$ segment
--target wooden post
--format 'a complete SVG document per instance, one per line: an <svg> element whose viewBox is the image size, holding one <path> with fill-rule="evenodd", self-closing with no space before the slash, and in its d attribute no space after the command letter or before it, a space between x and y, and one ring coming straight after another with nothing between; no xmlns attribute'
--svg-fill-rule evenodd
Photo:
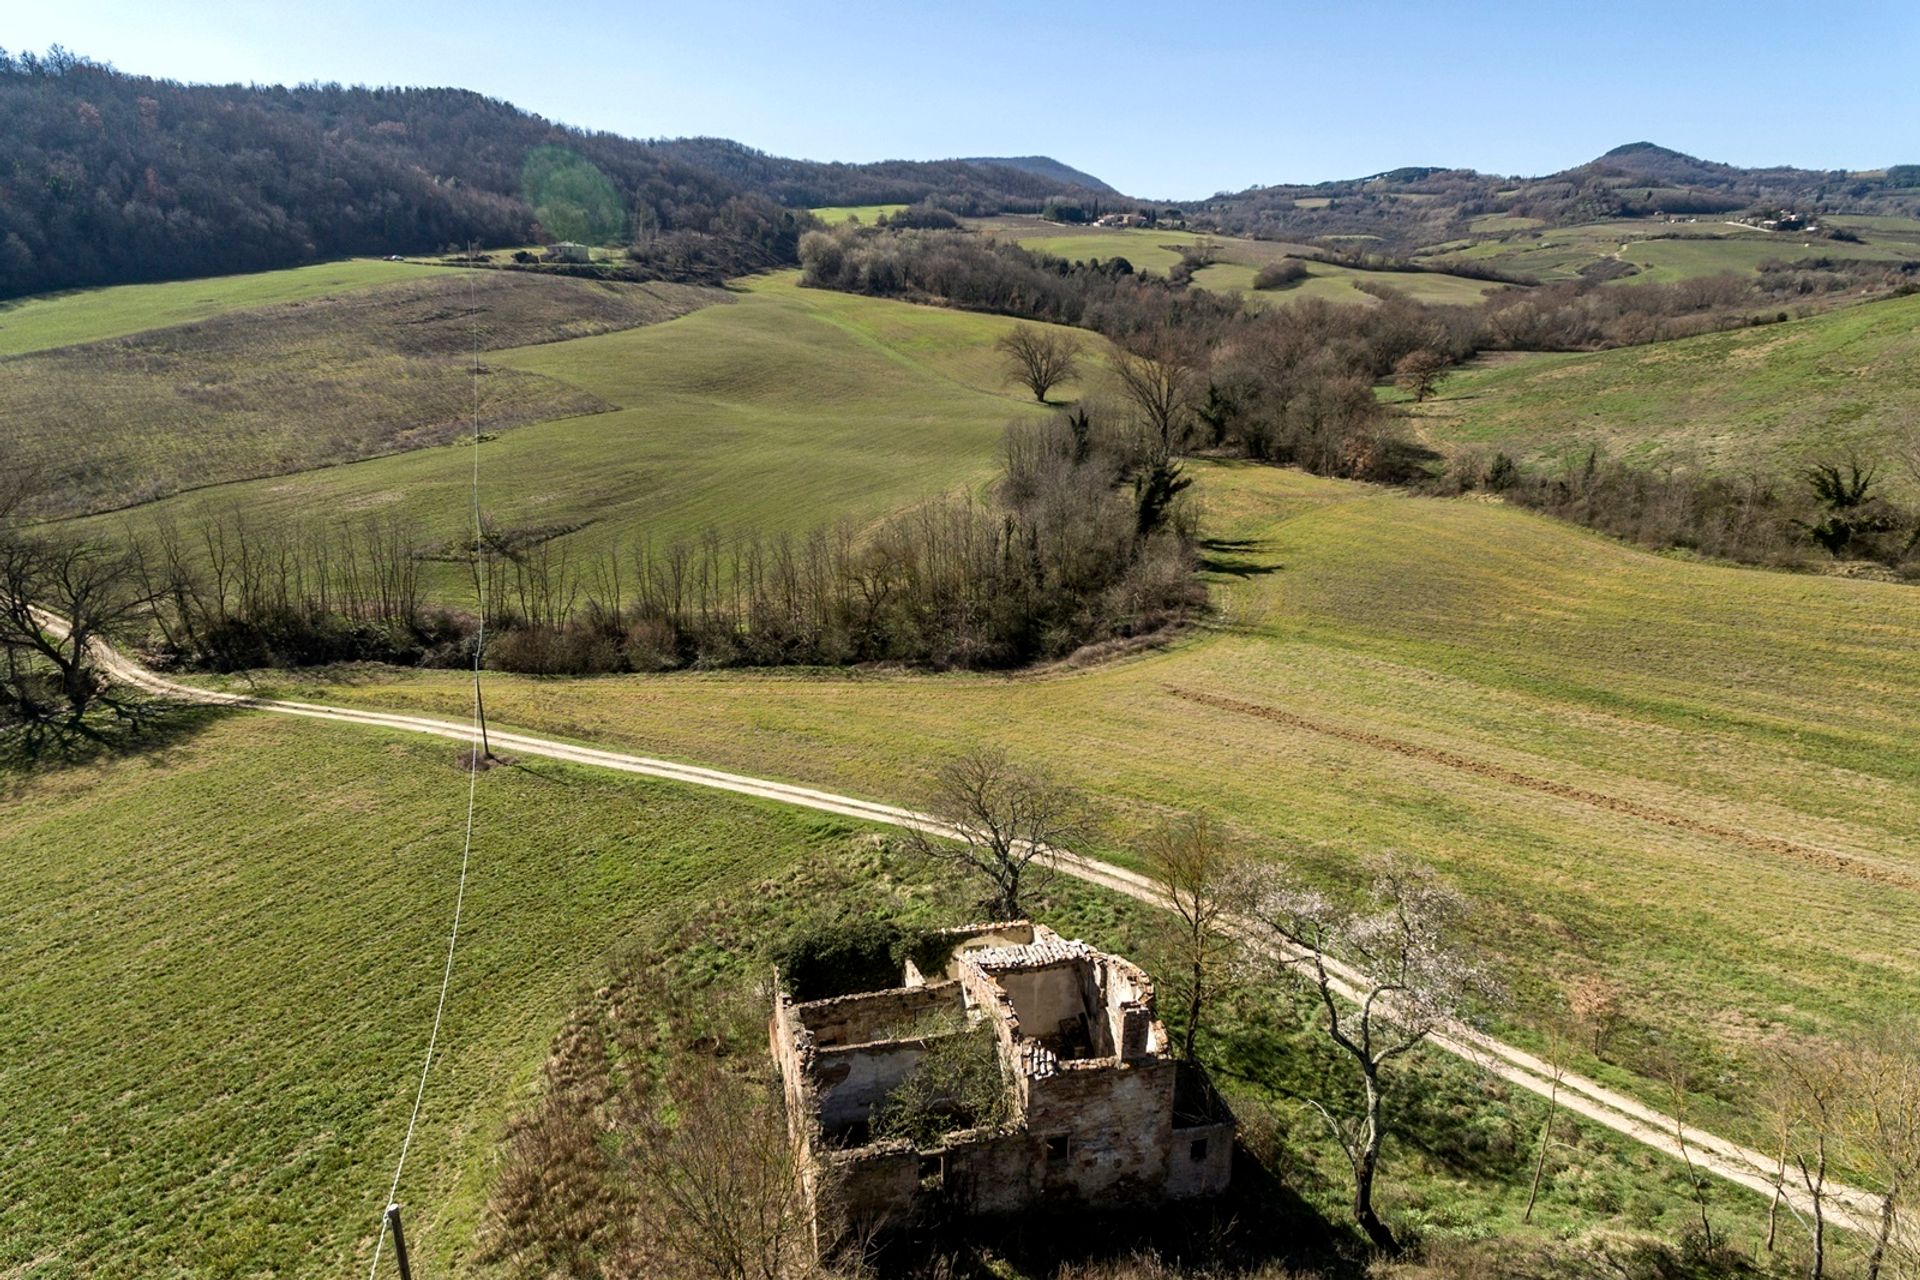
<svg viewBox="0 0 1920 1280"><path fill-rule="evenodd" d="M482 760L493 761L486 723L486 719L480 674L480 654L476 643L476 651L474 679L474 693L478 720L483 746Z"/></svg>
<svg viewBox="0 0 1920 1280"><path fill-rule="evenodd" d="M387 1220L394 1241L396 1262L401 1280L412 1280L409 1258L401 1222L400 1207L397 1203L389 1203L386 1212Z"/></svg>

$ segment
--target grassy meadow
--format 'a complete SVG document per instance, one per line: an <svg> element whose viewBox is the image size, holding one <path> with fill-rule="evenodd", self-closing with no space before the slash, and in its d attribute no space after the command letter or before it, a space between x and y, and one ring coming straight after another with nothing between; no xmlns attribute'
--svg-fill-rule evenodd
<svg viewBox="0 0 1920 1280"><path fill-rule="evenodd" d="M88 289L0 302L0 357L96 341L147 330L194 323L235 311L331 296L336 293L445 275L444 269L417 264L355 259L273 272Z"/></svg>
<svg viewBox="0 0 1920 1280"><path fill-rule="evenodd" d="M0 416L17 425L6 441L8 464L33 470L41 481L29 513L57 517L121 508L193 488L301 471L438 444L467 433L476 405L492 432L547 419L597 413L612 406L577 387L483 359L478 392L471 371L477 349L552 341L663 321L729 298L723 291L666 284L615 284L499 272L469 272L234 312L186 325L0 360Z"/></svg>
<svg viewBox="0 0 1920 1280"><path fill-rule="evenodd" d="M1195 273L1194 283L1215 291L1240 293L1259 306L1281 305L1312 298L1338 303L1376 304L1378 300L1359 285L1388 286L1419 302L1440 305L1476 305L1490 292L1505 287L1496 283L1434 272L1365 270L1321 261L1306 261L1307 278L1280 289L1256 290L1253 283L1258 267L1229 261L1212 264Z"/></svg>
<svg viewBox="0 0 1920 1280"><path fill-rule="evenodd" d="M1590 354L1534 355L1473 365L1444 381L1435 400L1407 407L1423 432L1439 443L1485 445L1547 463L1580 459L1595 445L1605 454L1643 464L1782 475L1820 459L1842 459L1850 453L1881 464L1884 483L1911 494L1916 483L1886 456L1891 438L1920 426L1920 296L1868 303L1783 323Z"/></svg>
<svg viewBox="0 0 1920 1280"><path fill-rule="evenodd" d="M1514 980L1520 1025L1560 1008L1563 984L1587 973L1613 974L1628 986L1632 1032L1618 1064L1583 1064L1632 1087L1662 1042L1731 1066L1780 1029L1813 1034L1868 1022L1908 1006L1920 953L1920 666L1920 595L1896 585L1774 574L1660 558L1500 504L1415 498L1267 467L1199 465L1218 615L1207 628L1166 648L1090 667L1019 677L832 672L694 674L570 682L496 678L488 704L501 723L892 800L915 795L930 762L975 742L994 742L1039 759L1098 796L1112 819L1105 843L1121 859L1138 829L1177 809L1209 808L1254 846L1331 884L1352 883L1357 858L1397 848L1434 865L1478 899L1477 939ZM465 698L457 675L360 671L340 681L313 674L279 682L286 691L366 705L457 711ZM1737 1094L1738 1068L1717 1078Z"/></svg>
<svg viewBox="0 0 1920 1280"><path fill-rule="evenodd" d="M830 226L856 219L864 225L872 226L881 215L891 215L910 207L905 204L883 204L836 206L814 208L809 211L815 218Z"/></svg>
<svg viewBox="0 0 1920 1280"><path fill-rule="evenodd" d="M1006 381L992 342L1013 320L797 287L796 274L759 277L734 291L732 304L709 307L661 324L486 354L485 365L590 399L597 412L537 422L499 433L481 446L482 501L503 526L565 531L568 549L588 554L617 543L699 536L709 529L803 530L824 521L872 519L928 496L986 482L1007 421L1046 412ZM471 454L458 447L416 449L363 462L202 489L149 505L130 518L172 520L184 527L231 512L242 512L255 527L292 526L392 512L420 520L434 539L457 539L467 527ZM468 593L452 570L440 569L439 587L462 602ZM117 533L124 518L115 515L92 527ZM482 429L494 426L483 402Z"/></svg>
<svg viewBox="0 0 1920 1280"><path fill-rule="evenodd" d="M1836 220L1837 224L1851 226L1863 239L1858 243L1769 231L1702 216L1694 223L1667 223L1643 219L1617 219L1560 227L1528 227L1527 220L1491 214L1470 225L1489 238L1431 246L1419 254L1443 266L1450 257L1474 261L1512 273L1552 281L1577 279L1582 268L1607 258L1618 258L1640 268L1638 274L1622 277L1620 283L1668 282L1729 272L1750 273L1766 260L1829 257L1893 261L1920 257L1920 222L1901 218Z"/></svg>
<svg viewBox="0 0 1920 1280"><path fill-rule="evenodd" d="M0 1216L0 1274L31 1277L363 1275L414 1094L440 981L461 849L466 781L454 744L402 735L347 733L272 716L179 719L165 742L112 762L5 775L0 798L0 936L7 937L7 980L0 988L0 1150L7 1152ZM482 775L462 940L438 1058L401 1193L417 1273L444 1274L470 1254L505 1117L520 1104L568 1008L634 933L777 876L846 837L847 827L822 817L598 771L533 762Z"/></svg>
<svg viewBox="0 0 1920 1280"><path fill-rule="evenodd" d="M1369 271L1326 262L1308 261L1308 278L1286 289L1254 292L1252 279L1260 266L1287 256L1312 254L1311 245L1208 235L1177 229L1076 227L1011 216L974 221L975 230L1015 241L1026 248L1072 260L1124 258L1138 270L1165 274L1181 261L1183 249L1203 244L1211 246L1216 260L1194 274L1195 284L1215 291L1243 293L1259 305L1274 305L1310 298L1347 303L1373 304L1377 299L1355 287L1362 283L1386 284L1422 302L1465 305L1477 304L1494 285L1486 281L1434 272Z"/></svg>

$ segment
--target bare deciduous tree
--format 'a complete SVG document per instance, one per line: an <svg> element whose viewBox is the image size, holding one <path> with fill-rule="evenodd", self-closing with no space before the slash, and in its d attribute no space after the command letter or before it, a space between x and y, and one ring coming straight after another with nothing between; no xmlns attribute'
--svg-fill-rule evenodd
<svg viewBox="0 0 1920 1280"><path fill-rule="evenodd" d="M1566 1061L1569 1047L1568 1038L1561 1026L1551 1025L1546 1028L1543 1057L1549 1068L1550 1087L1547 1110L1542 1127L1522 1223L1530 1223L1550 1152L1554 1142L1554 1127L1559 1108L1559 1092L1566 1073Z"/></svg>
<svg viewBox="0 0 1920 1280"><path fill-rule="evenodd" d="M685 1274L707 1280L786 1280L815 1273L814 1218L803 1175L809 1173L804 1145L790 1133L777 1101L709 1066L675 1090L673 1123L666 1123L656 1110L641 1143L641 1180L655 1209L649 1216L666 1255L680 1259Z"/></svg>
<svg viewBox="0 0 1920 1280"><path fill-rule="evenodd" d="M1589 1047L1596 1057L1604 1057L1608 1046L1624 1015L1622 986L1616 981L1600 974L1592 974L1579 979L1570 986L1567 993L1569 1011L1577 1024L1587 1033Z"/></svg>
<svg viewBox="0 0 1920 1280"><path fill-rule="evenodd" d="M1419 349L1404 355L1394 366L1396 384L1414 396L1416 402L1422 402L1432 396L1447 372L1447 362L1444 357L1431 350Z"/></svg>
<svg viewBox="0 0 1920 1280"><path fill-rule="evenodd" d="M1877 1229L1865 1272L1866 1280L1877 1280L1890 1259L1900 1253L1920 1265L1920 1240L1913 1239L1912 1223L1904 1236L1896 1230L1898 1218L1916 1181L1920 1181L1920 1047L1920 1024L1910 1021L1883 1030L1855 1045L1847 1057L1851 1084L1841 1112L1844 1129L1853 1158L1875 1185L1881 1200Z"/></svg>
<svg viewBox="0 0 1920 1280"><path fill-rule="evenodd" d="M1840 1140L1849 1074L1838 1050L1823 1044L1790 1044L1781 1046L1776 1055L1776 1069L1770 1092L1785 1153L1782 1172L1806 1191L1810 1216L1802 1219L1809 1229L1812 1249L1808 1280L1823 1280L1827 1255L1827 1177Z"/></svg>
<svg viewBox="0 0 1920 1280"><path fill-rule="evenodd" d="M1710 1197L1709 1186L1694 1159L1687 1135L1687 1118L1692 1090L1691 1069L1677 1056L1669 1054L1660 1065L1660 1071L1668 1090L1668 1109L1673 1121L1673 1137L1688 1177L1691 1197L1695 1203L1701 1227L1701 1244L1709 1254L1716 1248L1716 1241L1710 1211Z"/></svg>
<svg viewBox="0 0 1920 1280"><path fill-rule="evenodd" d="M1148 872L1177 917L1167 931L1162 988L1183 1011L1180 1056L1191 1061L1206 1005L1224 981L1235 944L1220 928L1230 907L1233 886L1241 879L1241 856L1205 814L1192 814L1168 824L1153 833L1143 849Z"/></svg>
<svg viewBox="0 0 1920 1280"><path fill-rule="evenodd" d="M926 804L928 811L951 831L934 835L915 829L905 840L916 852L954 864L988 882L994 911L1003 919L1021 917L1023 896L1054 871L1057 850L1083 837L1090 827L1086 804L1077 792L1061 784L1039 766L1016 762L1001 748L975 749L938 768Z"/></svg>
<svg viewBox="0 0 1920 1280"><path fill-rule="evenodd" d="M0 647L7 657L6 690L10 713L32 726L87 735L86 715L97 706L108 707L124 719L137 719L139 703L116 696L95 651L95 642L122 636L149 610L154 596L143 584L138 557L100 544L0 534ZM39 609L61 620L60 626L49 625Z"/></svg>
<svg viewBox="0 0 1920 1280"><path fill-rule="evenodd" d="M1357 1223L1382 1250L1397 1251L1397 1241L1373 1205L1373 1189L1388 1125L1382 1080L1384 1069L1435 1032L1463 1018L1474 1004L1497 997L1497 983L1461 950L1455 933L1469 906L1466 899L1427 870L1387 856L1373 863L1370 906L1357 912L1336 904L1321 892L1301 886L1277 868L1265 867L1249 875L1245 912L1258 930L1255 953L1289 974L1302 968L1315 984L1330 1039L1352 1061L1363 1098L1359 1114L1342 1116L1326 1103L1313 1103L1349 1160L1354 1180L1353 1211Z"/></svg>
<svg viewBox="0 0 1920 1280"><path fill-rule="evenodd" d="M1006 359L1009 380L1019 382L1030 390L1038 402L1045 404L1049 393L1054 387L1077 378L1082 347L1078 339L1058 329L1019 324L997 341L996 347Z"/></svg>
<svg viewBox="0 0 1920 1280"><path fill-rule="evenodd" d="M1155 434L1160 457L1170 456L1182 441L1189 418L1194 410L1204 361L1197 346L1189 336L1173 330L1164 330L1135 338L1114 350L1113 367L1123 392Z"/></svg>

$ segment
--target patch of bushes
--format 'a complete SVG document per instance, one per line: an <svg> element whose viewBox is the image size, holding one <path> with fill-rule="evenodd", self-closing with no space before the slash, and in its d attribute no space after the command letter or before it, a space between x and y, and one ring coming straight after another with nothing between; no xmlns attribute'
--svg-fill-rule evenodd
<svg viewBox="0 0 1920 1280"><path fill-rule="evenodd" d="M924 954L923 949L935 936L932 931L910 927L892 919L865 915L838 915L799 926L773 947L770 959L779 970L787 990L796 1001L804 1002L896 987L901 983L906 959Z"/></svg>
<svg viewBox="0 0 1920 1280"><path fill-rule="evenodd" d="M938 1145L944 1135L956 1131L1001 1124L1012 1118L1013 1108L1009 1083L1003 1073L994 1032L986 1022L973 1026L941 1026L930 1028L929 1042L922 1058L872 1110L871 1131L876 1138L895 1137L908 1139L921 1149Z"/></svg>
<svg viewBox="0 0 1920 1280"><path fill-rule="evenodd" d="M1443 494L1485 490L1517 503L1655 550L1684 550L1711 557L1779 568L1807 567L1823 559L1875 562L1890 569L1913 568L1920 548L1920 514L1880 495L1876 471L1858 463L1819 464L1792 478L1756 473L1728 476L1671 469L1656 470L1602 457L1596 448L1577 460L1555 467L1526 467L1504 452L1466 450L1454 456L1430 487Z"/></svg>
<svg viewBox="0 0 1920 1280"><path fill-rule="evenodd" d="M1284 288L1306 279L1310 273L1304 260L1293 257L1286 257L1263 265L1256 273L1253 280L1253 287L1257 290L1271 290Z"/></svg>

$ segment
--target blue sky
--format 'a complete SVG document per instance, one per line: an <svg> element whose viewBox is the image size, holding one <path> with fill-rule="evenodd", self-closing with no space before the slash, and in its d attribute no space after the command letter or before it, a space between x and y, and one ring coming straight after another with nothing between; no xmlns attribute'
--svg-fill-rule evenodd
<svg viewBox="0 0 1920 1280"><path fill-rule="evenodd" d="M13 0L0 24L0 47L40 50L55 42L131 71L202 81L447 84L476 89L570 124L642 136L706 134L730 137L778 154L845 160L1048 153L1140 196L1194 197L1260 183L1354 176L1406 164L1464 165L1501 173L1548 173L1641 138L1730 163L1859 169L1920 160L1920 4L1917 0L1588 2L1416 3L1002 3L788 4L687 0L677 3L371 3L361 0L292 4L156 0Z"/></svg>

